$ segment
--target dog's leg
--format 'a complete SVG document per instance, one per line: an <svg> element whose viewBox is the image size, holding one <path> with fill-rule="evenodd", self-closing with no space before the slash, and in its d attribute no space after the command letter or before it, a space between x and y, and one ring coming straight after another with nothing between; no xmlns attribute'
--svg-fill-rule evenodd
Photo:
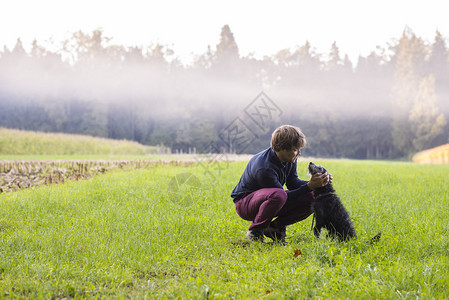
<svg viewBox="0 0 449 300"><path fill-rule="evenodd" d="M321 227L318 227L317 225L313 228L314 234L317 238L319 238L321 230Z"/></svg>
<svg viewBox="0 0 449 300"><path fill-rule="evenodd" d="M339 238L339 234L340 235L337 231L335 227L332 223L327 223L329 224L326 224L325 228L326 228L328 232L328 236L332 237L333 238Z"/></svg>

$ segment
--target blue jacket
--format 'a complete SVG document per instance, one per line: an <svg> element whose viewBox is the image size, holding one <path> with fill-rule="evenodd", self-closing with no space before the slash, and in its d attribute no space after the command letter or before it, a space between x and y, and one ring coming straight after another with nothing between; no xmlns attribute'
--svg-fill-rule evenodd
<svg viewBox="0 0 449 300"><path fill-rule="evenodd" d="M251 158L246 167L238 183L231 194L234 202L236 202L243 197L257 190L264 188L283 188L285 183L288 190L286 191L288 198L297 198L311 192L307 185L307 181L300 180L297 175L297 163L281 163L273 149L270 148L258 153Z"/></svg>

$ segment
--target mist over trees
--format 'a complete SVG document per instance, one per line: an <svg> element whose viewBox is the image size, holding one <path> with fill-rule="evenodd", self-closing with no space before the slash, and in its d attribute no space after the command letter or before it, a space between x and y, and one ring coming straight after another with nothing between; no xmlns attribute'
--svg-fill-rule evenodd
<svg viewBox="0 0 449 300"><path fill-rule="evenodd" d="M418 151L447 143L449 136L449 53L446 40L438 30L433 41L427 42L415 35L410 28L405 28L403 34L386 49L378 47L366 57L360 56L355 65L339 50L337 42L332 43L327 54L317 53L309 42L294 49L282 49L272 55L259 60L251 55L242 56L229 26L225 25L221 30L219 43L198 54L191 65L183 64L171 48L161 44L127 47L115 44L98 29L90 33L75 32L70 39L64 41L58 51L50 51L34 40L28 52L19 38L13 49L4 48L0 52L0 127L51 132L75 133L117 139L127 139L150 145L161 145L186 152L194 148L198 151L237 151L226 147L210 148L211 143L219 143L223 139L221 133L238 117L245 124L245 109L263 90L282 112L279 120L266 123L261 133L246 147L244 152L254 153L268 147L272 130L280 124L292 124L300 127L307 136L308 145L302 154L325 157L372 158L406 158Z"/></svg>

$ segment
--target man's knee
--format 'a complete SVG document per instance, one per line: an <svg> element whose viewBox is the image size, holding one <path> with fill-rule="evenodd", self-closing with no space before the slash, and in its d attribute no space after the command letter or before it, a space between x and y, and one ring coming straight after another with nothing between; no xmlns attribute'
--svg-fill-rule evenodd
<svg viewBox="0 0 449 300"><path fill-rule="evenodd" d="M278 202L283 204L286 202L287 198L287 194L285 190L277 188L273 188L271 192L268 197L271 201Z"/></svg>

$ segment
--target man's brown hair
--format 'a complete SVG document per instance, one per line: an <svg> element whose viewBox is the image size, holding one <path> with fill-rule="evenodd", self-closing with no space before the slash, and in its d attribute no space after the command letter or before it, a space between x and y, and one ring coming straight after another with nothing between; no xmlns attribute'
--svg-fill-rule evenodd
<svg viewBox="0 0 449 300"><path fill-rule="evenodd" d="M299 149L305 147L306 143L305 136L299 128L294 126L288 125L282 125L276 129L272 134L271 147L274 151L278 152L282 150L288 150Z"/></svg>

